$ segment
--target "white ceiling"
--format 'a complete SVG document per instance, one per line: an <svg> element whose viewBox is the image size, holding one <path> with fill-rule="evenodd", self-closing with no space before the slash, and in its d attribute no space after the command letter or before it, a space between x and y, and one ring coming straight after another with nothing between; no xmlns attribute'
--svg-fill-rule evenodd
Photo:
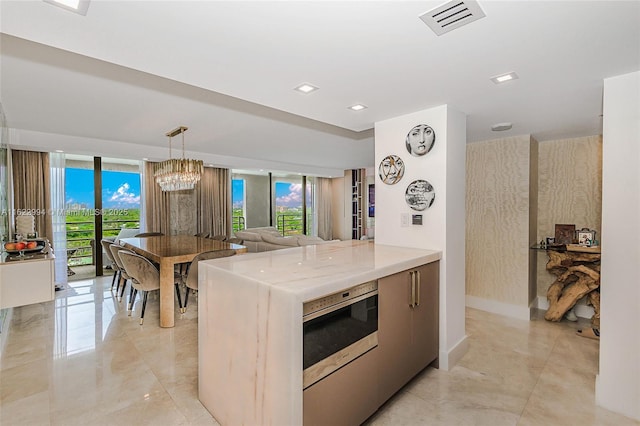
<svg viewBox="0 0 640 426"><path fill-rule="evenodd" d="M467 114L467 137L470 142L528 133L541 141L601 133L603 79L640 70L640 1L479 1L487 17L438 37L417 16L443 3L439 1L256 1L92 1L85 17L40 1L1 1L1 100L9 128L22 129L16 142L26 146L60 148L79 153L99 152L110 156L167 158L166 132L180 125L188 126L186 150L214 164L247 168L269 167L287 171L326 174L347 168L373 166L373 123L446 103ZM515 70L520 79L494 86L490 77ZM305 96L291 89L306 81L321 89ZM490 130L491 124L512 121L513 130L497 133ZM346 108L358 102L369 107L357 113Z"/></svg>

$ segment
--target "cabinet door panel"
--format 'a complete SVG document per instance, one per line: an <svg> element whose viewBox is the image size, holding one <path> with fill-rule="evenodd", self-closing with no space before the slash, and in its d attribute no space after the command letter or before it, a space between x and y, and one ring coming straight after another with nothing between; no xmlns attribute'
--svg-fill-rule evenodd
<svg viewBox="0 0 640 426"><path fill-rule="evenodd" d="M439 262L435 262L416 268L419 273L419 303L412 312L412 354L414 358L412 361L417 372L421 370L438 357L439 345Z"/></svg>
<svg viewBox="0 0 640 426"><path fill-rule="evenodd" d="M379 298L379 327L378 334L379 338L380 380L380 397L382 401L386 400L405 384L414 374L410 365L411 339L411 323L412 309L409 305L411 301L411 282L409 270L383 278L378 280Z"/></svg>

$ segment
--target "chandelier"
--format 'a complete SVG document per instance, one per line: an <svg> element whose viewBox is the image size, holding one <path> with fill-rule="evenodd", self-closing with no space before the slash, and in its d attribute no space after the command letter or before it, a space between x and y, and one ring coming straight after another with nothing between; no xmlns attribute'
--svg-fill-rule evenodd
<svg viewBox="0 0 640 426"><path fill-rule="evenodd" d="M156 181L160 186L163 191L168 191L191 190L201 178L204 168L202 160L185 159L184 148L184 132L189 128L181 126L165 134L169 139L169 159L154 165L154 176ZM180 134L182 135L182 159L171 159L171 142L172 138Z"/></svg>

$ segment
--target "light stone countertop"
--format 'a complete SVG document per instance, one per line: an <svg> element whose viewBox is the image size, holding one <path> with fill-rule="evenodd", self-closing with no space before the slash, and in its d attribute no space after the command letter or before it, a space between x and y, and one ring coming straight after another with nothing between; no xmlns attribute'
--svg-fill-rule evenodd
<svg viewBox="0 0 640 426"><path fill-rule="evenodd" d="M442 251L391 246L376 244L372 241L348 240L316 245L247 254L204 262L214 269L221 270L233 275L239 275L277 289L296 295L298 300L305 302L372 280L399 272L441 259Z"/></svg>
<svg viewBox="0 0 640 426"><path fill-rule="evenodd" d="M303 303L366 282L440 260L442 251L380 245L366 241L344 241L257 253L243 254L199 263L198 326L199 399L221 425L301 425L303 418Z"/></svg>

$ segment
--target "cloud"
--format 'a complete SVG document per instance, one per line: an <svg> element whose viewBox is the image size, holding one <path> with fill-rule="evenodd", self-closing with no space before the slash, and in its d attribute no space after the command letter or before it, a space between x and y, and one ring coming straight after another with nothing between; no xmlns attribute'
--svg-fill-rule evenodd
<svg viewBox="0 0 640 426"><path fill-rule="evenodd" d="M289 193L283 196L277 197L276 201L276 205L280 206L293 207L300 207L302 204L302 184L291 184L288 189L289 189Z"/></svg>
<svg viewBox="0 0 640 426"><path fill-rule="evenodd" d="M130 185L125 182L113 193L109 199L109 201L115 203L119 205L139 205L140 201L140 196L130 192Z"/></svg>

